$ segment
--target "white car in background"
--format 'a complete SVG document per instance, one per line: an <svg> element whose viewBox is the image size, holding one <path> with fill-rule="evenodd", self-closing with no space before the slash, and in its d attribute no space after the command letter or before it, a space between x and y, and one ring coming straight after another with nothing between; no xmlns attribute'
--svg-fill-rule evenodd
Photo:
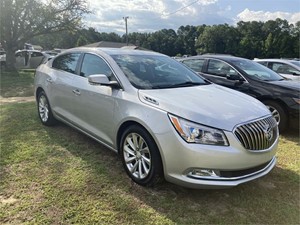
<svg viewBox="0 0 300 225"><path fill-rule="evenodd" d="M25 49L23 50L19 50L15 53L16 61L16 68L21 69L34 69L38 67L41 63L48 61L48 59L54 57L46 53L36 50L29 50Z"/></svg>
<svg viewBox="0 0 300 225"><path fill-rule="evenodd" d="M295 60L283 59L255 59L253 60L269 68L278 73L284 77L290 79L298 81L300 81L300 61Z"/></svg>
<svg viewBox="0 0 300 225"><path fill-rule="evenodd" d="M1 67L6 65L6 52L4 50L0 50L0 65Z"/></svg>

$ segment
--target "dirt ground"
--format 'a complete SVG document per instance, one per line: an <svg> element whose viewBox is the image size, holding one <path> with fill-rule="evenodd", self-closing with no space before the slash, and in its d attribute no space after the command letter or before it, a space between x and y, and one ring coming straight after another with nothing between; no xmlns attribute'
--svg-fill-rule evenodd
<svg viewBox="0 0 300 225"><path fill-rule="evenodd" d="M34 96L26 97L15 97L3 98L1 95L0 97L0 104L11 103L29 102L31 102L35 101L35 100Z"/></svg>

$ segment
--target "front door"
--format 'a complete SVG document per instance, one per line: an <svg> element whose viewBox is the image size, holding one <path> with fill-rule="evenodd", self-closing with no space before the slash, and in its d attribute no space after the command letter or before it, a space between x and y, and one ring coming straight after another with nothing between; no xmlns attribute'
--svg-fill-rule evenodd
<svg viewBox="0 0 300 225"><path fill-rule="evenodd" d="M110 146L112 146L114 136L114 116L115 98L120 94L121 90L110 87L109 86L93 85L88 82L88 76L96 74L102 74L107 75L110 80L115 79L112 71L108 65L103 59L96 55L90 54L85 54L82 63L80 71L80 76L76 76L73 81L74 111L75 121L76 125L93 136L99 139Z"/></svg>
<svg viewBox="0 0 300 225"><path fill-rule="evenodd" d="M240 73L231 66L225 62L217 59L208 59L207 65L204 70L202 75L209 80L217 84L236 90L249 94L249 85L247 81L245 80L243 81L227 79L229 78L227 77L231 75L239 77L242 79L244 78L239 74Z"/></svg>

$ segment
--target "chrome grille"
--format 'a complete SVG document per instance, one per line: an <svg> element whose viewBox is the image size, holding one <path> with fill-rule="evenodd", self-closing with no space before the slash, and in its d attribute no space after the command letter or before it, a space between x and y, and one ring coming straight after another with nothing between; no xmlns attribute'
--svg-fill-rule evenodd
<svg viewBox="0 0 300 225"><path fill-rule="evenodd" d="M255 151L264 150L270 148L273 144L277 138L278 134L278 127L276 121L273 117L269 117L264 119L246 124L241 125L236 128L234 132L235 135L241 143L246 149Z"/></svg>

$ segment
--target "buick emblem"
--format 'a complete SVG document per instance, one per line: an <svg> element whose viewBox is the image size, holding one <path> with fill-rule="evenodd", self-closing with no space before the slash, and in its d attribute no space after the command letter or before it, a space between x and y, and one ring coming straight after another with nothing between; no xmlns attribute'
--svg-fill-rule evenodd
<svg viewBox="0 0 300 225"><path fill-rule="evenodd" d="M273 131L272 127L269 126L271 125L265 124L263 128L264 135L267 140L270 141L272 140L273 136Z"/></svg>

